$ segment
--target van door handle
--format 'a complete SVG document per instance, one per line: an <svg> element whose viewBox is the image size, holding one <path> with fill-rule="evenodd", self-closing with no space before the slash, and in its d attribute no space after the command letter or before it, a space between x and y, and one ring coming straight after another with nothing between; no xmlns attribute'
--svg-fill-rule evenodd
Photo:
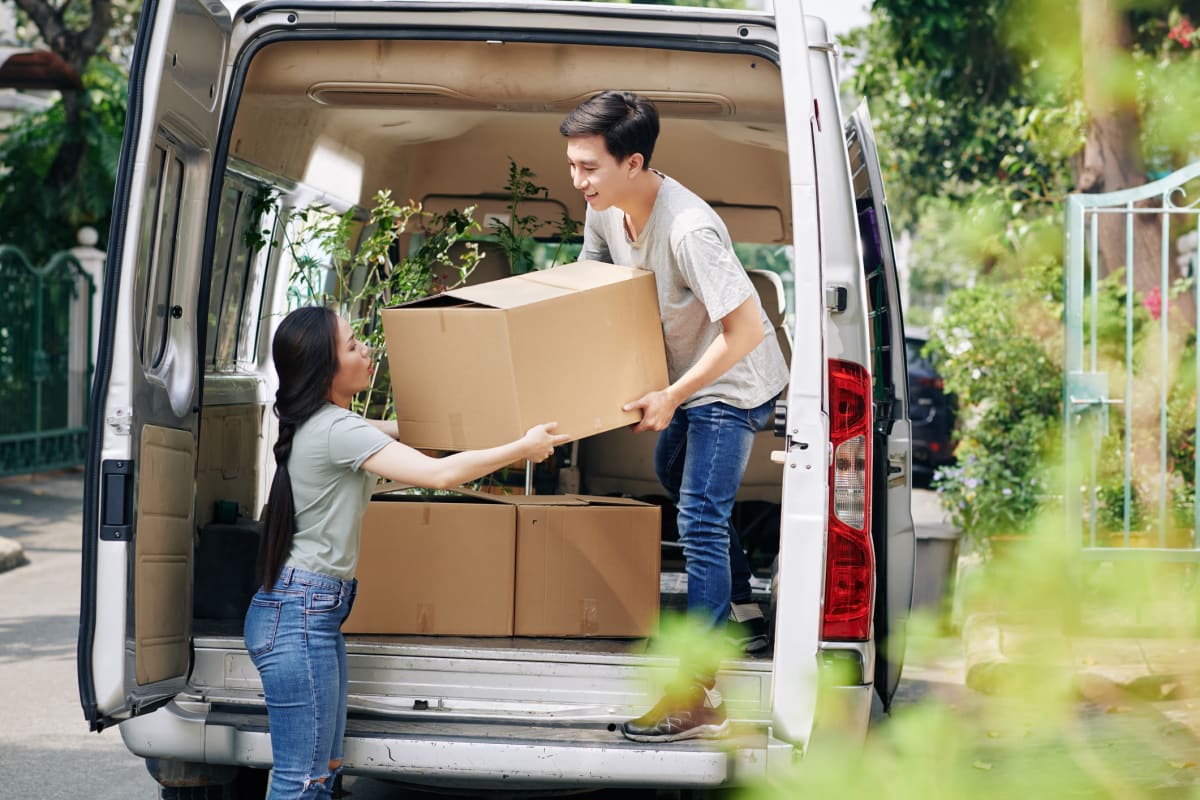
<svg viewBox="0 0 1200 800"><path fill-rule="evenodd" d="M101 485L102 489L100 539L104 541L130 541L133 535L132 514L132 460L104 460L102 464Z"/></svg>

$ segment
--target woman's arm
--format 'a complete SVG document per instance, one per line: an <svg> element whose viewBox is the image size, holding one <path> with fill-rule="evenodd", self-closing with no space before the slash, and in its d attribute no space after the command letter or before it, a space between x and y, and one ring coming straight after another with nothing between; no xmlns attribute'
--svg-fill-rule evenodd
<svg viewBox="0 0 1200 800"><path fill-rule="evenodd" d="M393 420L380 420L363 418L370 424L378 430L390 436L394 439L398 439L398 424Z"/></svg>
<svg viewBox="0 0 1200 800"><path fill-rule="evenodd" d="M558 423L549 423L532 427L521 439L494 448L465 451L438 458L428 456L400 442L389 444L362 463L365 469L384 478L400 483L434 489L448 489L485 476L516 460L527 460L537 463L548 457L556 446L569 440L570 436L550 433Z"/></svg>
<svg viewBox="0 0 1200 800"><path fill-rule="evenodd" d="M396 420L373 420L368 417L361 417L369 423L377 430L387 434L393 439L400 439L400 427L397 427Z"/></svg>

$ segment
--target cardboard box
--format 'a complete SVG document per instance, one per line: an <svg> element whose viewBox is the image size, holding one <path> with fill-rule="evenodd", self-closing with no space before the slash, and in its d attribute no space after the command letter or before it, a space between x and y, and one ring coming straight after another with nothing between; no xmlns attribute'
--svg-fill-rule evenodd
<svg viewBox="0 0 1200 800"><path fill-rule="evenodd" d="M382 316L401 441L414 447L461 450L495 446L519 438L533 425L557 420L559 431L578 439L639 421L638 412L622 412L622 404L669 384L653 273L644 270L586 261L455 290L383 311Z"/></svg>
<svg viewBox="0 0 1200 800"><path fill-rule="evenodd" d="M353 611L342 627L346 633L511 636L513 631L516 507L473 497L426 498L381 494L371 501L363 520L357 576L359 583Z"/></svg>
<svg viewBox="0 0 1200 800"><path fill-rule="evenodd" d="M555 497L517 498L517 540L514 633L519 636L645 637L652 634L658 626L660 602L660 507L631 500L564 495Z"/></svg>
<svg viewBox="0 0 1200 800"><path fill-rule="evenodd" d="M364 518L357 576L359 583L354 609L342 629L348 633L484 636L643 637L655 632L659 614L660 508L632 500L564 495L488 495L463 490L460 496L429 498L377 493Z"/></svg>

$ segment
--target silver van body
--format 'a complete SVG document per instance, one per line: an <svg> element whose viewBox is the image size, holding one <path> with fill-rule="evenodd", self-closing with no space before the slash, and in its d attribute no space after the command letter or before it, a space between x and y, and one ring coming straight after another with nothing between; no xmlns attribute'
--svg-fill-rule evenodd
<svg viewBox="0 0 1200 800"><path fill-rule="evenodd" d="M769 599L776 627L771 654L724 663L719 679L741 731L729 747L697 742L657 746L624 741L614 728L656 700L651 683L673 673L672 661L648 653L645 641L347 636L351 693L345 771L446 788L565 789L609 786L707 788L762 778L789 766L831 726L864 736L875 697L886 707L898 681L913 578L907 385L898 286L874 142L865 108L843 115L838 94L836 52L820 19L804 16L799 0L776 0L774 13L563 2L461 2L457 0L150 1L146 4L131 72L130 110L119 173L90 420L78 661L81 703L93 730L116 724L134 754L177 764L176 781L195 765L267 768L272 760L260 683L233 617L217 625L198 615L197 554L213 529L213 501L230 498L252 518L265 500L273 468L271 336L286 307L291 263L277 228L286 211L319 200L338 210L368 208L377 188L428 203L470 201L495 214L508 156L534 169L557 202L582 219L583 201L570 185L557 121L576 103L607 87L629 88L655 98L664 122L654 164L703 196L723 214L735 240L792 247L791 381L777 414L779 548ZM845 468L865 470L869 529L830 547L837 530L833 474L843 468L830 402L853 375L865 376L866 451ZM242 245L264 226L270 235L256 247Z"/></svg>

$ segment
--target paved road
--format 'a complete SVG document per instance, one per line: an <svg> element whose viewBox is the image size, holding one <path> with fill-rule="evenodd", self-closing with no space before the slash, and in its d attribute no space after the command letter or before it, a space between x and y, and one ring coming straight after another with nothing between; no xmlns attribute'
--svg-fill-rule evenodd
<svg viewBox="0 0 1200 800"><path fill-rule="evenodd" d="M0 480L0 535L21 543L29 563L0 575L0 783L2 796L27 800L128 800L157 798L156 786L141 761L127 752L116 730L90 734L79 705L75 661L79 603L81 478L77 474L65 477Z"/></svg>

